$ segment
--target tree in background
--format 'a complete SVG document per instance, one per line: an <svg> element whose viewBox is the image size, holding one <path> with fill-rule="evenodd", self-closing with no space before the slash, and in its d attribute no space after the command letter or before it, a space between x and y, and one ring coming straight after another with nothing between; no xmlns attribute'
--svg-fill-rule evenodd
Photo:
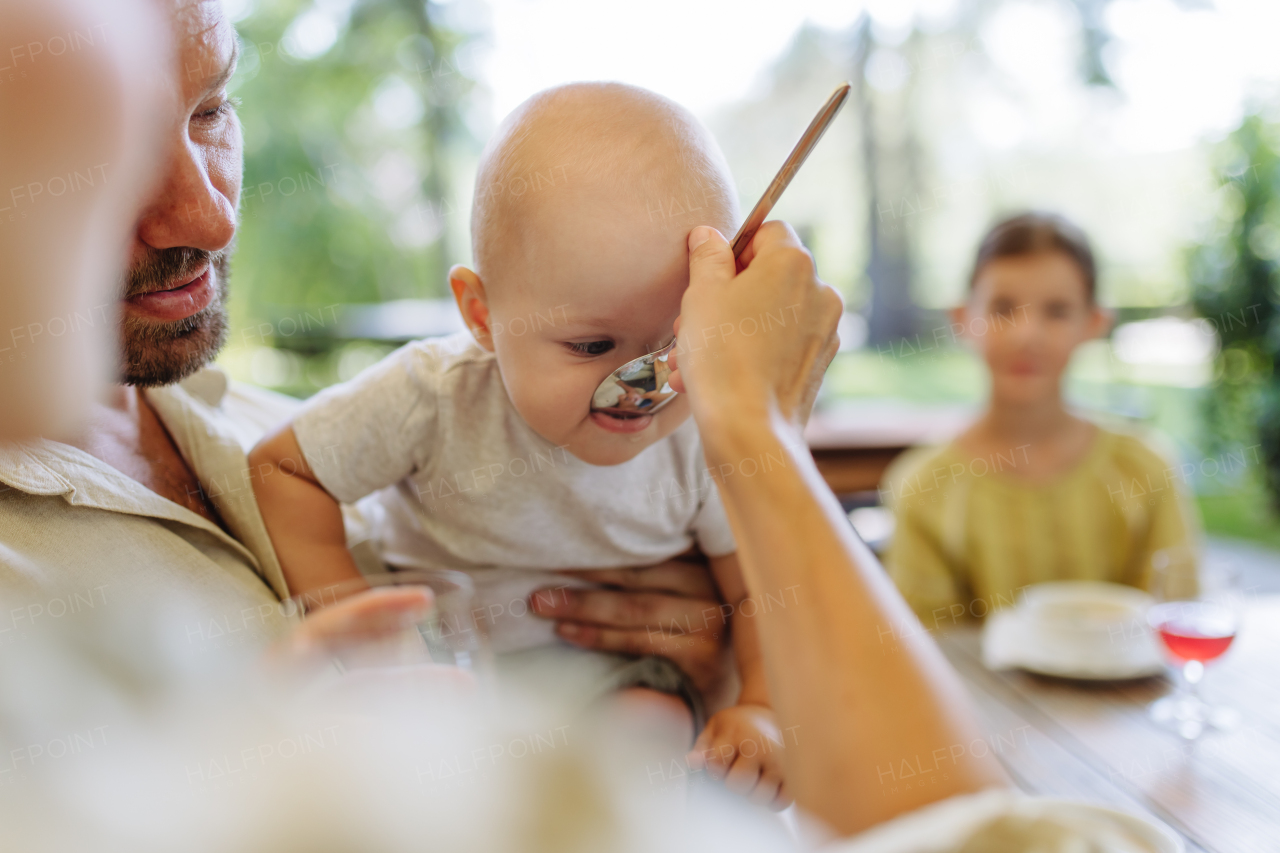
<svg viewBox="0 0 1280 853"><path fill-rule="evenodd" d="M858 110L861 161L867 202L866 236L868 251L865 274L871 286L868 316L868 343L876 346L909 338L917 331L918 311L911 292L912 256L908 217L917 212L912 199L919 205L919 154L913 123L914 64L897 53L879 53L879 58L895 57L898 69L892 86L878 98L868 77L868 67L877 57L870 16L864 15L853 33L852 65L854 72L853 106ZM906 42L903 53L914 57L918 52L918 36ZM889 111L894 108L893 134L885 127L886 121L877 114Z"/></svg>
<svg viewBox="0 0 1280 853"><path fill-rule="evenodd" d="M1209 389L1204 410L1210 441L1215 447L1261 445L1265 483L1274 508L1280 509L1280 376L1277 371L1280 354L1280 326L1277 322L1276 300L1280 290L1280 160L1277 129L1252 114L1220 145L1218 175L1222 205L1209 235L1189 252L1188 273L1195 309L1216 328L1221 345L1216 360L1215 381Z"/></svg>
<svg viewBox="0 0 1280 853"><path fill-rule="evenodd" d="M457 50L466 37L435 24L428 15L434 7L419 0L263 0L237 26L243 49L235 86L245 135L245 172L232 304L232 345L284 346L308 356L324 356L334 345L331 327L338 305L441 296L447 292L446 271L454 259L451 238L466 231L450 176L457 161L472 159L478 146L461 118L459 103L473 85L458 68ZM280 384L304 394L336 378L309 361L302 375ZM310 336L293 331L319 323L326 334Z"/></svg>

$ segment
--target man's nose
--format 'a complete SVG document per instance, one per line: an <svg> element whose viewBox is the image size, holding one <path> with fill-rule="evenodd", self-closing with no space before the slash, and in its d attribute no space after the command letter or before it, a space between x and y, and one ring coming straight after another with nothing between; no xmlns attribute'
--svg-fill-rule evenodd
<svg viewBox="0 0 1280 853"><path fill-rule="evenodd" d="M228 193L234 194L239 181L217 181L211 178L210 165L212 157L225 156L227 152L211 152L192 142L185 133L170 147L168 163L160 184L156 189L152 203L146 207L139 222L137 238L152 248L190 247L212 252L226 248L234 237L236 229L235 203ZM239 170L239 162L230 168Z"/></svg>

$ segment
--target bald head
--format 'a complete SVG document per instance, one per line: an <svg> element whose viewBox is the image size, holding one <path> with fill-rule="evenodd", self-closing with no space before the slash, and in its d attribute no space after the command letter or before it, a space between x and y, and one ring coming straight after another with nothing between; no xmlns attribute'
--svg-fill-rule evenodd
<svg viewBox="0 0 1280 853"><path fill-rule="evenodd" d="M529 263L536 252L530 242L549 217L568 206L594 205L600 216L615 216L654 232L687 232L694 226L707 223L731 229L738 220L736 196L725 160L710 133L684 108L647 90L616 83L577 83L550 89L530 97L504 120L480 158L472 216L472 241L477 273L491 284L511 262Z"/></svg>

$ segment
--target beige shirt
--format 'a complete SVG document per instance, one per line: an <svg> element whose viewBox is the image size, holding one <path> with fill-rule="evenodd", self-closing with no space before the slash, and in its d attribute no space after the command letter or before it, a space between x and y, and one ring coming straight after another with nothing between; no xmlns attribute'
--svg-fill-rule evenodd
<svg viewBox="0 0 1280 853"><path fill-rule="evenodd" d="M288 399L255 389L231 388L222 371L209 367L179 385L145 391L146 395L231 533L159 495L100 460L70 445L44 440L0 447L0 644L21 640L24 632L74 618L85 611L123 611L142 606L151 614L173 612L166 634L173 642L195 647L264 646L294 622L293 608L280 603L289 593L251 490L245 449L268 426L289 416Z"/></svg>

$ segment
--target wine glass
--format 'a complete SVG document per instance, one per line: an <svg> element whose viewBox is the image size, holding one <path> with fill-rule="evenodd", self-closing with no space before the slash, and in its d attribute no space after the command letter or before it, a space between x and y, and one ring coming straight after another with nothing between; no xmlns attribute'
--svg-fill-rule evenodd
<svg viewBox="0 0 1280 853"><path fill-rule="evenodd" d="M1156 602L1148 612L1147 619L1175 673L1175 692L1150 705L1150 716L1155 722L1189 740L1197 739L1209 729L1227 730L1238 722L1238 713L1230 708L1209 703L1200 695L1200 686L1207 664L1226 654L1238 632L1243 608L1238 571L1232 565L1203 563L1197 573L1193 554L1186 548L1170 548L1153 554L1151 592Z"/></svg>

